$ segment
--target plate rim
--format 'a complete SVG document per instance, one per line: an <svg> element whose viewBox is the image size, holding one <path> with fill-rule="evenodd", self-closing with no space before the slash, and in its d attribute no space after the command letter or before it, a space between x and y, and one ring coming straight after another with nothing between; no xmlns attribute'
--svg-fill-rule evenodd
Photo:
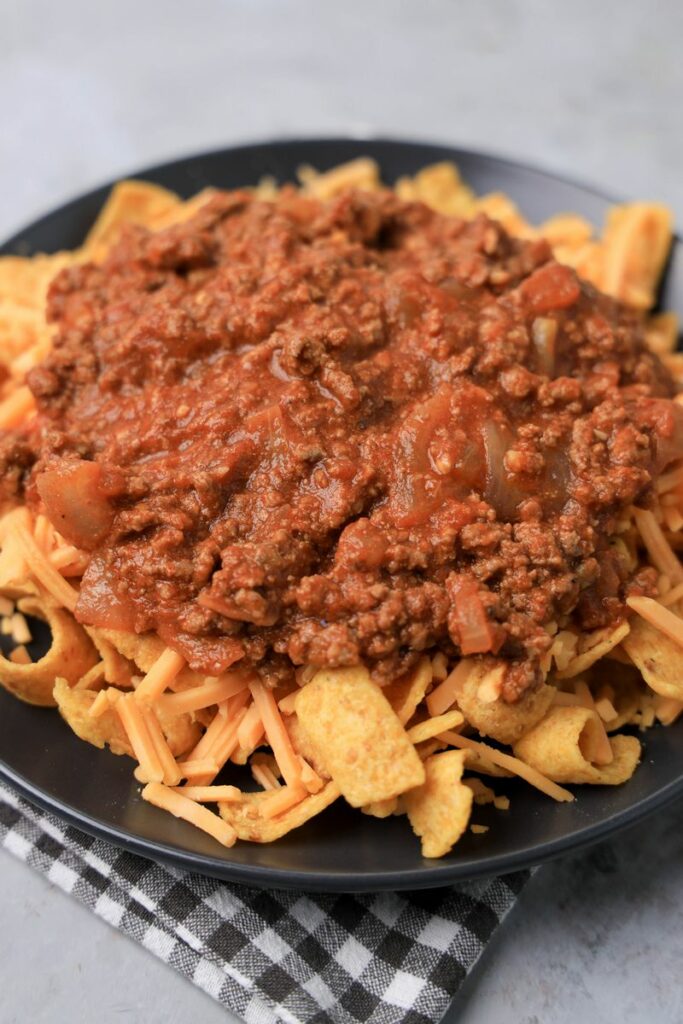
<svg viewBox="0 0 683 1024"><path fill-rule="evenodd" d="M436 861L415 868L364 872L295 871L291 869L240 863L170 845L109 824L48 793L11 767L0 754L0 779L36 807L53 814L78 829L136 855L226 881L258 888L269 887L314 892L367 892L433 889L464 881L485 878L522 870L571 852L577 852L649 817L683 795L683 773L636 803L569 834L517 851L486 856L462 864ZM342 135L281 136L206 149L133 170L73 196L39 214L0 244L0 255L13 254L22 237L49 219L110 189L117 181L133 178L151 179L176 167L229 154L237 155L260 149L284 150L293 146L376 146L389 145L407 150L421 148L450 152L456 161L458 154L524 172L529 172L578 189L605 203L623 201L601 188L542 166L492 152L429 139L412 139L390 135L349 133ZM674 233L674 242L681 244L680 234Z"/></svg>
<svg viewBox="0 0 683 1024"><path fill-rule="evenodd" d="M68 207L92 198L123 180L152 178L155 174L189 162L205 160L227 153L239 153L261 148L284 149L292 145L382 145L400 146L408 149L419 147L437 150L446 150L466 156L505 165L520 171L529 171L591 194L595 198L612 204L631 201L623 192L604 188L589 178L564 174L541 161L525 161L494 150L477 148L431 138L413 138L381 133L349 133L341 135L278 135L272 138L258 138L220 147L200 148L182 156L158 161L153 164L128 169L115 177L103 180L83 191L71 193L57 206L42 207L32 219L14 230L10 236L0 241L0 255L7 255L9 247L21 241L21 236L51 216L63 212ZM683 243L683 227L680 233L675 222L673 236L675 241Z"/></svg>
<svg viewBox="0 0 683 1024"><path fill-rule="evenodd" d="M461 864L435 861L432 866L422 868L365 872L359 876L351 872L301 871L241 863L177 848L107 824L48 794L12 768L0 756L0 779L35 807L55 815L62 821L90 835L143 858L210 877L259 889L268 887L305 892L350 893L439 889L457 883L503 876L531 868L569 853L577 853L629 827L645 820L683 795L683 773L640 802L576 832L542 843L535 857L526 849L481 858L481 862Z"/></svg>

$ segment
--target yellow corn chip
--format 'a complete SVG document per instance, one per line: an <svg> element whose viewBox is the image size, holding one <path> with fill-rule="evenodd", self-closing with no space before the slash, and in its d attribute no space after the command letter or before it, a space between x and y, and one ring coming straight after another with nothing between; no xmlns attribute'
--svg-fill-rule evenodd
<svg viewBox="0 0 683 1024"><path fill-rule="evenodd" d="M373 191L380 187L379 167L373 159L366 157L361 157L321 173L310 167L304 165L298 169L297 175L302 185L303 193L324 200L329 199L348 189L357 189Z"/></svg>
<svg viewBox="0 0 683 1024"><path fill-rule="evenodd" d="M628 621L624 621L615 626L607 627L582 636L579 642L578 651L564 669L556 673L556 678L561 679L573 678L586 670L623 642L629 633L630 627Z"/></svg>
<svg viewBox="0 0 683 1024"><path fill-rule="evenodd" d="M420 661L414 671L401 679L383 688L383 692L400 721L404 725L411 719L417 708L424 698L432 679L432 666L429 658L424 657Z"/></svg>
<svg viewBox="0 0 683 1024"><path fill-rule="evenodd" d="M492 701L488 699L489 684L492 679L495 684L506 668L505 664L490 657L472 659L473 667L464 680L458 692L457 703L467 722L480 732L482 736L489 736L503 744L511 744L543 717L553 699L555 688L543 684L535 690L526 693L515 703L511 704L499 699ZM482 692L486 698L482 700Z"/></svg>
<svg viewBox="0 0 683 1024"><path fill-rule="evenodd" d="M490 218L499 222L511 234L524 238L534 238L538 233L521 214L516 204L506 195L500 192L494 192L476 198L474 204L474 213L484 213Z"/></svg>
<svg viewBox="0 0 683 1024"><path fill-rule="evenodd" d="M683 699L683 649L662 632L640 617L636 615L632 620L630 633L623 642L623 646L631 659L640 671L646 683L658 694L675 699Z"/></svg>
<svg viewBox="0 0 683 1024"><path fill-rule="evenodd" d="M547 716L516 743L513 748L516 756L551 780L560 783L584 783L610 785L618 785L628 780L634 772L640 758L641 748L639 741L634 737L619 735L609 738L614 758L609 764L597 766L587 759L584 753L593 746L592 742L603 728L595 711L581 706L562 706L556 705L548 712Z"/></svg>
<svg viewBox="0 0 683 1024"><path fill-rule="evenodd" d="M52 636L51 646L44 656L37 661L29 664L17 664L0 655L0 684L16 696L29 703L45 706L55 706L53 690L56 676L64 676L72 686L91 668L99 661L97 653L83 629L67 611L57 607L46 598L27 596L19 600L17 607L21 613L40 619L48 623Z"/></svg>
<svg viewBox="0 0 683 1024"><path fill-rule="evenodd" d="M589 221L577 214L565 213L556 215L539 224L538 231L553 246L578 246L590 241L593 234L593 226Z"/></svg>
<svg viewBox="0 0 683 1024"><path fill-rule="evenodd" d="M672 213L667 207L654 203L639 202L610 207L603 236L604 266L602 286L604 291L628 305L641 309L648 309L654 304L656 288L670 247L672 234Z"/></svg>
<svg viewBox="0 0 683 1024"><path fill-rule="evenodd" d="M646 321L645 332L646 342L650 350L661 356L674 352L677 347L679 328L679 319L677 313L666 311L651 317Z"/></svg>
<svg viewBox="0 0 683 1024"><path fill-rule="evenodd" d="M398 810L398 798L394 797L386 800L373 802L361 808L363 814L383 819L392 815Z"/></svg>
<svg viewBox="0 0 683 1024"><path fill-rule="evenodd" d="M273 796L272 792L245 793L242 800L238 803L220 802L219 807L221 816L232 825L240 839L260 843L268 843L280 838L320 813L340 796L340 790L334 782L329 782L317 793L308 795L299 803L276 818L263 818L260 813L260 805Z"/></svg>
<svg viewBox="0 0 683 1024"><path fill-rule="evenodd" d="M299 721L319 759L351 805L357 807L388 799L421 784L425 777L422 763L398 718L381 690L372 680L365 669L357 668L320 671L301 691L297 700L297 713Z"/></svg>
<svg viewBox="0 0 683 1024"><path fill-rule="evenodd" d="M135 665L121 654L99 629L85 626L86 631L97 649L104 665L104 678L108 683L127 688L132 687L132 677L137 674Z"/></svg>
<svg viewBox="0 0 683 1024"><path fill-rule="evenodd" d="M167 649L166 644L154 633L137 634L116 630L98 628L92 630L93 639L97 643L104 641L108 643L122 656L137 665L143 675L148 672ZM177 691L200 685L206 681L206 676L185 667L180 672L172 681L170 689Z"/></svg>
<svg viewBox="0 0 683 1024"><path fill-rule="evenodd" d="M43 311L37 307L33 308L22 306L15 302L4 301L0 300L0 362L9 363L37 343L46 331Z"/></svg>
<svg viewBox="0 0 683 1024"><path fill-rule="evenodd" d="M424 783L404 795L403 800L413 831L421 838L422 855L427 858L441 857L448 853L466 829L472 808L473 796L472 790L461 781L465 762L465 753L459 750L435 754L425 762L426 779Z"/></svg>
<svg viewBox="0 0 683 1024"><path fill-rule="evenodd" d="M130 743L112 704L110 708L97 717L90 716L89 711L98 695L92 691L71 688L65 679L57 678L54 687L54 699L62 717L79 738L101 749L106 745L114 754L134 756Z"/></svg>
<svg viewBox="0 0 683 1024"><path fill-rule="evenodd" d="M453 216L472 217L475 206L475 194L462 180L456 166L450 162L440 162L423 168L413 177L400 177L394 187L398 196L405 201L422 201L436 211Z"/></svg>
<svg viewBox="0 0 683 1024"><path fill-rule="evenodd" d="M178 196L162 187L148 182L132 180L126 180L116 184L87 236L81 253L89 259L98 259L105 255L124 224L131 223L153 228L154 223L180 206L181 202Z"/></svg>
<svg viewBox="0 0 683 1024"><path fill-rule="evenodd" d="M207 187L190 199L164 209L159 213L154 214L146 225L153 230L161 230L185 222L195 216L199 210L219 192L216 188Z"/></svg>
<svg viewBox="0 0 683 1024"><path fill-rule="evenodd" d="M50 255L40 254L32 257L6 256L0 257L0 301L16 304L38 310L42 313L49 283L62 268L77 261L76 255L68 252L60 252Z"/></svg>
<svg viewBox="0 0 683 1024"><path fill-rule="evenodd" d="M287 718L287 729L292 745L297 753L307 762L313 767L315 771L325 779L329 779L330 776L324 763L318 755L317 751L301 724L297 715L292 715Z"/></svg>

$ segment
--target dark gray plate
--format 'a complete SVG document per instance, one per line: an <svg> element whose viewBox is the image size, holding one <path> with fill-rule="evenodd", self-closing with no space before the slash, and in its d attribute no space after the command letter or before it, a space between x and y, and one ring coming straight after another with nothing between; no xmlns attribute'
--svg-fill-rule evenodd
<svg viewBox="0 0 683 1024"><path fill-rule="evenodd" d="M436 862L423 860L405 819L375 820L340 805L273 845L239 844L226 851L197 830L144 803L132 778L131 761L95 749L72 735L56 712L27 706L0 691L0 776L33 802L81 828L136 853L224 879L252 885L342 891L438 887L460 880L523 868L593 842L643 818L683 792L683 721L668 729L656 728L646 733L644 761L629 784L617 788L579 787L575 804L557 804L522 783L496 781L496 790L511 796L512 810L501 813L488 807L475 809L474 820L491 827L484 836L467 833L450 856ZM377 158L387 182L437 160L453 159L477 191L504 190L533 221L561 211L576 211L599 223L610 200L588 188L506 160L446 147L386 140L367 141L335 139L276 142L235 148L179 160L136 174L189 196L208 185L230 188L254 182L266 173L290 181L301 162L323 169L365 153ZM70 202L31 225L0 248L1 253L47 252L79 245L105 199L109 185ZM683 246L677 240L663 287L662 304L683 314Z"/></svg>

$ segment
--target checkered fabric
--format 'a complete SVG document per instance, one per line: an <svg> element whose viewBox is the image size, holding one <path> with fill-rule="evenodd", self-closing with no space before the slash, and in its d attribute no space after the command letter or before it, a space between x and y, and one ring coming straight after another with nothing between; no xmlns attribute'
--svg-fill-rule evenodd
<svg viewBox="0 0 683 1024"><path fill-rule="evenodd" d="M310 895L288 891L261 891L224 883L159 865L90 837L36 809L0 785L0 837L3 847L43 873L54 883L182 973L249 1024L353 1024L357 1022L431 1024L439 1020L528 877L526 872L452 888L420 892L359 895Z"/></svg>

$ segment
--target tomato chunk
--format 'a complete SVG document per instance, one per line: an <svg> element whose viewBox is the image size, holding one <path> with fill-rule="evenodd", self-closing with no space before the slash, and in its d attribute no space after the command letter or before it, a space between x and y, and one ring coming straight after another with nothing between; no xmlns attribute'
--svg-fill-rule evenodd
<svg viewBox="0 0 683 1024"><path fill-rule="evenodd" d="M576 303L581 294L579 282L573 270L557 263L551 262L534 271L521 287L522 293L534 313L544 313L569 307Z"/></svg>

